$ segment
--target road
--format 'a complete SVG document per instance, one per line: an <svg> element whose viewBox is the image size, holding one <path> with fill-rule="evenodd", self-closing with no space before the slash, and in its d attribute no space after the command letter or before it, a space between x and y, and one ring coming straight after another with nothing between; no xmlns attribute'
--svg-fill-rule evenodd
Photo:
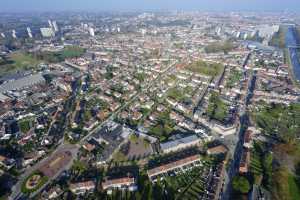
<svg viewBox="0 0 300 200"><path fill-rule="evenodd" d="M250 74L247 85L247 93L240 108L240 123L239 130L237 136L229 141L231 147L231 151L234 152L233 155L232 160L228 169L226 172L225 178L224 191L222 195L222 200L230 200L230 196L232 191L231 183L232 179L236 174L238 171L239 165L241 158L243 147L244 134L249 124L249 119L247 113L247 108L250 102L251 97L252 97L256 79L256 74L248 71L243 74L247 77L249 72ZM246 57L246 58L243 64L243 65L244 70L246 66L251 55L251 53L249 53Z"/></svg>

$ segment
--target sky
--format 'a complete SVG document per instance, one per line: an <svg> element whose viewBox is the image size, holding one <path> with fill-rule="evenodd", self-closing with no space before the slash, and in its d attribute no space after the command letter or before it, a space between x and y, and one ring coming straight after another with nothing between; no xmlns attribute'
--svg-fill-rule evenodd
<svg viewBox="0 0 300 200"><path fill-rule="evenodd" d="M143 11L166 10L191 10L214 11L284 11L286 10L300 12L300 0L0 0L0 12L23 11Z"/></svg>

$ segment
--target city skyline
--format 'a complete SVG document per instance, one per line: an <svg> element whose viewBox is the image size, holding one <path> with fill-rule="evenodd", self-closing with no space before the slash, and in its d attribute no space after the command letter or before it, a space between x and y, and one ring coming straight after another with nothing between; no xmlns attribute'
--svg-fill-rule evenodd
<svg viewBox="0 0 300 200"><path fill-rule="evenodd" d="M157 0L128 0L130 1L114 0L107 1L89 0L85 1L81 0L55 0L49 1L27 0L25 4L24 2L19 0L11 0L9 1L5 0L0 8L0 12L23 12L38 11L42 12L49 11L145 11L168 10L181 10L186 11L190 10L211 11L287 11L299 11L300 2L296 0L288 0L284 1L284 6L282 0L267 0L263 1L255 0L200 0L202 1L192 0L185 1L179 0L163 0L165 1Z"/></svg>

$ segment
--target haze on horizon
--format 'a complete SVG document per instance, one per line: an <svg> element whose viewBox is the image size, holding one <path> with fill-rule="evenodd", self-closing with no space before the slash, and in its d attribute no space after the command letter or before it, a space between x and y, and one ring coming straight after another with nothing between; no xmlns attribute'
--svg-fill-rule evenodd
<svg viewBox="0 0 300 200"><path fill-rule="evenodd" d="M0 10L0 12L11 12L34 11L110 11L136 11L159 10L192 10L215 11L283 11L287 10L296 12L300 11L300 0L226 0L2 0Z"/></svg>

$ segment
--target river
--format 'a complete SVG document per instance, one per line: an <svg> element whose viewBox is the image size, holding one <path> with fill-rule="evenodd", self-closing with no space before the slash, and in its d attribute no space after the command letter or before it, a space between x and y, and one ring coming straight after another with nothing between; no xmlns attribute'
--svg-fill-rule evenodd
<svg viewBox="0 0 300 200"><path fill-rule="evenodd" d="M299 39L294 26L289 26L287 31L286 34L285 40L286 44L286 46L289 50L290 58L293 69L294 75L298 82L299 80L300 82L300 67L299 56L300 54L297 53L299 49Z"/></svg>

